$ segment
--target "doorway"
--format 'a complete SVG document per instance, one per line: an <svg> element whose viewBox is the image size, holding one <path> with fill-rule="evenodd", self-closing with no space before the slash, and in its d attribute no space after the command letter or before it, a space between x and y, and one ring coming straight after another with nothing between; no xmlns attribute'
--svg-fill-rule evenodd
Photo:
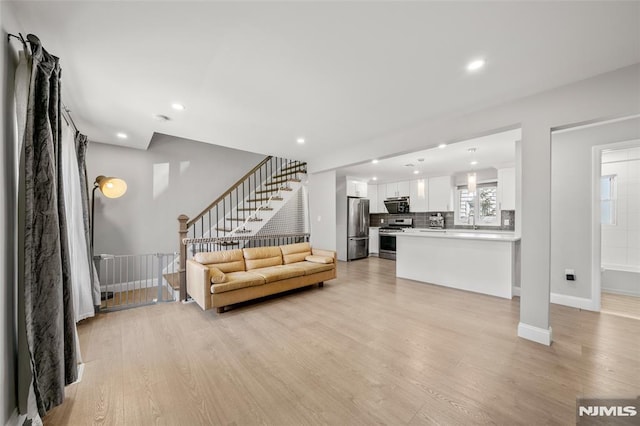
<svg viewBox="0 0 640 426"><path fill-rule="evenodd" d="M600 267L601 312L640 320L640 140L617 143L612 147L607 146L599 149L600 158L599 195L601 248L600 253Z"/></svg>

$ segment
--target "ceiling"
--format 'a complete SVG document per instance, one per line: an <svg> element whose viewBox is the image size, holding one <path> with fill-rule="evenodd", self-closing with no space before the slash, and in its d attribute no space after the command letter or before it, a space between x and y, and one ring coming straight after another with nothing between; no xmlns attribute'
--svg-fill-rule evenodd
<svg viewBox="0 0 640 426"><path fill-rule="evenodd" d="M521 129L516 129L446 145L442 148L432 148L412 153L405 154L385 159L379 159L375 164L370 161L357 165L339 169L338 176L347 176L360 179L369 183L382 183L430 177L450 175L493 168L515 167L515 142L521 139ZM470 165L471 161L477 161L476 165ZM469 149L476 149L470 153Z"/></svg>
<svg viewBox="0 0 640 426"><path fill-rule="evenodd" d="M428 120L480 109L640 62L640 2L246 2L112 1L21 1L12 3L12 11L22 32L38 34L46 49L60 57L63 70L63 98L80 130L93 141L146 149L154 132L255 152L311 161L322 156L336 155L344 145L362 145L365 160L367 141ZM486 68L472 75L465 71L466 62L479 57L487 58ZM172 120L162 123L152 117L157 114L168 115ZM174 101L187 106L182 112L170 109ZM116 138L118 131L129 135L126 140ZM305 137L306 144L296 144L298 137Z"/></svg>

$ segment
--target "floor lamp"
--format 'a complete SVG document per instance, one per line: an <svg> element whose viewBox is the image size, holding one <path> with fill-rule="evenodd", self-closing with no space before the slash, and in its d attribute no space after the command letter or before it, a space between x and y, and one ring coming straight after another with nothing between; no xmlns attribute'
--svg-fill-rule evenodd
<svg viewBox="0 0 640 426"><path fill-rule="evenodd" d="M128 186L124 180L114 177L108 177L100 175L95 179L92 192L91 213L90 223L91 231L91 236L90 247L92 262L94 255L94 232L95 228L94 223L95 197L95 193L98 188L106 198L118 198L125 194ZM113 297L113 292L101 292L101 300L106 300Z"/></svg>

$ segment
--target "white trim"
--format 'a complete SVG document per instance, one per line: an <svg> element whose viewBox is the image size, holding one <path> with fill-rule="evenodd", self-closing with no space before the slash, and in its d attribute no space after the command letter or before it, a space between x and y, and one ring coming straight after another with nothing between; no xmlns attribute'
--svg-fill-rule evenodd
<svg viewBox="0 0 640 426"><path fill-rule="evenodd" d="M601 269L602 272L609 271L623 272L634 273L640 273L640 267L632 265L627 265L607 264L602 264Z"/></svg>
<svg viewBox="0 0 640 426"><path fill-rule="evenodd" d="M521 288L517 286L512 286L512 297L517 296L519 297L521 293Z"/></svg>
<svg viewBox="0 0 640 426"><path fill-rule="evenodd" d="M595 304L595 300L591 299L561 294L555 293L550 293L550 302L556 304L567 306L580 309L598 312L600 311L600 307Z"/></svg>
<svg viewBox="0 0 640 426"><path fill-rule="evenodd" d="M619 295L630 296L640 297L640 291L629 291L616 289L606 288L604 287L601 289L603 293L615 294Z"/></svg>
<svg viewBox="0 0 640 426"><path fill-rule="evenodd" d="M550 346L552 341L552 328L545 329L537 327L520 322L518 326L518 336L525 339L545 345Z"/></svg>

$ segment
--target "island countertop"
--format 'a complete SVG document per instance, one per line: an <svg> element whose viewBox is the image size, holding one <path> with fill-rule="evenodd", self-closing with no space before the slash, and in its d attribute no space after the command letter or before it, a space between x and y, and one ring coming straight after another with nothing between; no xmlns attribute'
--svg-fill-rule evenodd
<svg viewBox="0 0 640 426"><path fill-rule="evenodd" d="M395 234L398 237L421 238L441 238L456 239L481 240L512 242L519 241L520 237L513 232L503 231L474 230L456 229L448 229L444 230L436 229L425 229L414 228Z"/></svg>

